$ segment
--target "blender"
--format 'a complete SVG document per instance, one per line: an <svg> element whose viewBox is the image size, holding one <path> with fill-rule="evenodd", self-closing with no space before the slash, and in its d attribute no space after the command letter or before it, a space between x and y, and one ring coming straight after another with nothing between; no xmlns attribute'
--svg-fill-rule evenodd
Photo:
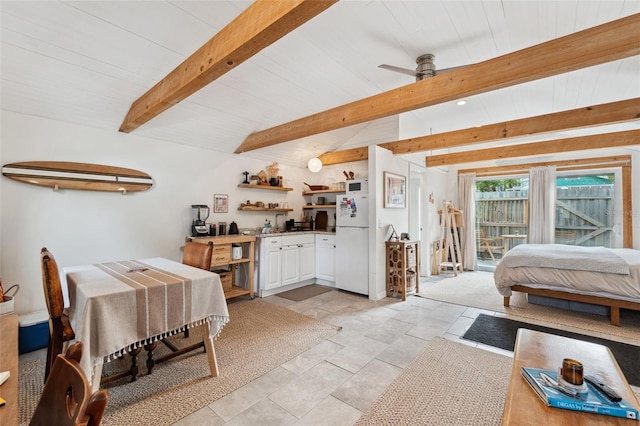
<svg viewBox="0 0 640 426"><path fill-rule="evenodd" d="M209 233L206 225L206 221L209 216L210 211L208 205L191 205L193 212L194 217L192 223L192 237L208 236Z"/></svg>

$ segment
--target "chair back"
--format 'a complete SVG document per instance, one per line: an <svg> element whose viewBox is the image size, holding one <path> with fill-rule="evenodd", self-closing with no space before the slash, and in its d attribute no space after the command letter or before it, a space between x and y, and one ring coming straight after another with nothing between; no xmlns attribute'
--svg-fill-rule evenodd
<svg viewBox="0 0 640 426"><path fill-rule="evenodd" d="M80 367L79 362L82 356L83 342L77 342L70 346L65 355L57 355L50 373L51 380L46 382L38 403L30 422L30 426L49 425L54 424L60 426L99 425L101 421L108 399L108 391L100 390L92 395L90 386L86 376Z"/></svg>
<svg viewBox="0 0 640 426"><path fill-rule="evenodd" d="M208 242L207 244L189 241L185 244L182 263L198 268L206 270L210 270L211 266L211 260L213 252L213 242Z"/></svg>
<svg viewBox="0 0 640 426"><path fill-rule="evenodd" d="M57 264L53 255L52 255L45 246L41 251L41 259L42 279L46 303L50 318L55 319L62 317L64 310L64 298Z"/></svg>

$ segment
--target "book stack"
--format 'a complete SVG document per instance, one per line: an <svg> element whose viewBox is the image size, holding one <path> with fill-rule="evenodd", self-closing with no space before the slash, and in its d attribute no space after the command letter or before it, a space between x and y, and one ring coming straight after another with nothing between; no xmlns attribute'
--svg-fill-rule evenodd
<svg viewBox="0 0 640 426"><path fill-rule="evenodd" d="M578 392L557 382L558 376L558 371L525 367L521 367L521 373L524 378L547 406L570 410L586 412L638 420L638 410L626 401L619 398L613 398L592 384L585 381L585 392Z"/></svg>

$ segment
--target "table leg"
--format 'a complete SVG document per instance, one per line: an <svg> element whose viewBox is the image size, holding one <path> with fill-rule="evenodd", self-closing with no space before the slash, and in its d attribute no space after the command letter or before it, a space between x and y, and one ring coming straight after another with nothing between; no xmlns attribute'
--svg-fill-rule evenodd
<svg viewBox="0 0 640 426"><path fill-rule="evenodd" d="M155 365L155 362L153 358L153 352L156 348L157 346L157 342L153 342L153 343L145 345L144 347L147 352L147 359L146 363L147 369L147 374L152 374L152 371Z"/></svg>
<svg viewBox="0 0 640 426"><path fill-rule="evenodd" d="M92 377L92 393L93 393L99 390L101 382L102 371L103 369L103 365L104 364L100 363L93 368Z"/></svg>
<svg viewBox="0 0 640 426"><path fill-rule="evenodd" d="M139 369L137 365L137 357L143 348L139 347L134 349L130 351L131 359L131 367L129 371L129 373L131 377L131 381L137 381L137 377L139 372Z"/></svg>
<svg viewBox="0 0 640 426"><path fill-rule="evenodd" d="M219 371L216 356L213 341L213 339L210 335L210 325L207 321L204 326L204 335L203 337L211 374L213 377L217 377L219 375Z"/></svg>

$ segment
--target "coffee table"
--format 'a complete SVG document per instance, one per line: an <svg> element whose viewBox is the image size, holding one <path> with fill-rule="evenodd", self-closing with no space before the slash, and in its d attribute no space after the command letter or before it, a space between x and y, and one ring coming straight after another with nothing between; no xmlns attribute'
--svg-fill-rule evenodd
<svg viewBox="0 0 640 426"><path fill-rule="evenodd" d="M556 369L561 366L563 358L573 358L582 362L585 373L599 377L616 391L627 401L640 410L640 405L611 352L606 346L526 329L519 329L517 334L514 353L514 360L502 420L502 425L573 425L623 425L630 426L637 425L638 421L603 415L547 407L521 376L522 366L550 369Z"/></svg>

